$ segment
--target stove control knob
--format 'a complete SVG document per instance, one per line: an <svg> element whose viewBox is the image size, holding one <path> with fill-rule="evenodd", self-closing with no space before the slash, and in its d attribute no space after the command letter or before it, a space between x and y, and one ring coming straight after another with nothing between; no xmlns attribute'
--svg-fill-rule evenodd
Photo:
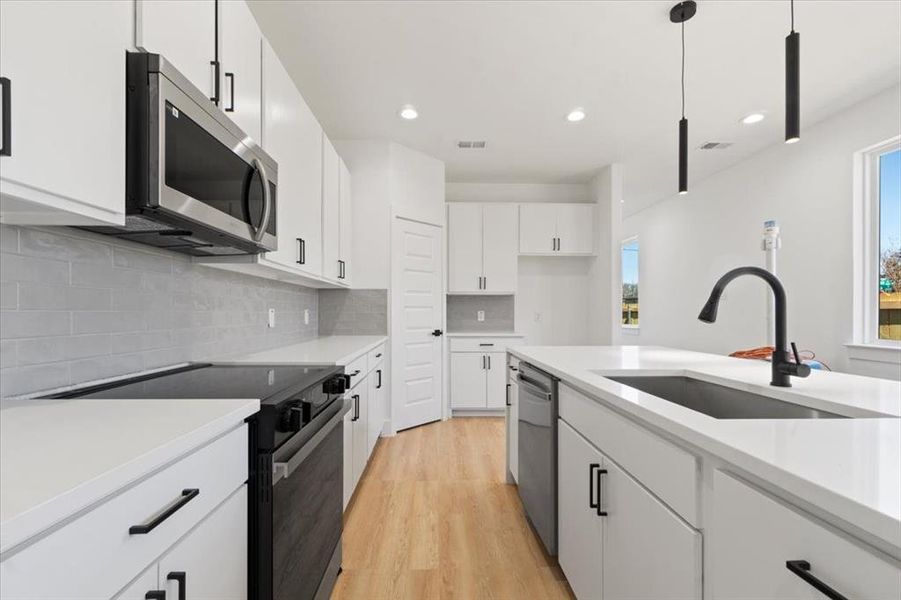
<svg viewBox="0 0 901 600"><path fill-rule="evenodd" d="M282 432L295 432L300 431L302 424L302 410L301 406L294 406L282 412L277 429Z"/></svg>
<svg viewBox="0 0 901 600"><path fill-rule="evenodd" d="M347 383L344 375L339 375L326 380L323 384L323 393L332 395L337 394L343 394L347 388Z"/></svg>

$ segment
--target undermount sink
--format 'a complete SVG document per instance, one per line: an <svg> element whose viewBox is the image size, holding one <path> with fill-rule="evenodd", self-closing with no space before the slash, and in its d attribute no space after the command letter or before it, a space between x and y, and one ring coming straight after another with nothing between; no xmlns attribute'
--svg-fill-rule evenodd
<svg viewBox="0 0 901 600"><path fill-rule="evenodd" d="M607 376L607 378L717 419L798 419L849 418L845 416L792 403L749 392L743 391L685 376Z"/></svg>

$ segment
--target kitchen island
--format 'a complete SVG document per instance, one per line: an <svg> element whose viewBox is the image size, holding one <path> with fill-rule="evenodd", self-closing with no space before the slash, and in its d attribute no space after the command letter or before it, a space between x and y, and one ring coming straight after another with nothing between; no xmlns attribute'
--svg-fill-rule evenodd
<svg viewBox="0 0 901 600"><path fill-rule="evenodd" d="M787 388L770 387L770 364L660 347L517 347L508 354L559 378L558 463L558 522L561 565L578 597L652 594L663 587L686 597L817 597L806 576L813 575L851 597L900 597L901 577L901 383L819 371ZM847 417L810 419L718 419L607 378L618 376L671 376L692 378ZM523 449L518 449L521 473Z"/></svg>

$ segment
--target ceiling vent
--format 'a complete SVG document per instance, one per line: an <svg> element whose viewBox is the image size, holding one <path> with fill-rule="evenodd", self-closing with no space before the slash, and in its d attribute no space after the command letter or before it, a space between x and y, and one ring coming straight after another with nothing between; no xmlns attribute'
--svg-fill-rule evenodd
<svg viewBox="0 0 901 600"><path fill-rule="evenodd" d="M461 149L485 149L486 145L486 141L457 141L457 147Z"/></svg>
<svg viewBox="0 0 901 600"><path fill-rule="evenodd" d="M731 142L706 142L699 147L700 150L720 150L728 148L734 144Z"/></svg>

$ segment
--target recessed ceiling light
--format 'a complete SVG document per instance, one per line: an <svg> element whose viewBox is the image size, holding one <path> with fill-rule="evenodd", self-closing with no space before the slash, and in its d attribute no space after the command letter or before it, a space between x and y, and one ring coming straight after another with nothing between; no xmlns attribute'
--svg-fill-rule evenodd
<svg viewBox="0 0 901 600"><path fill-rule="evenodd" d="M744 124L748 125L757 123L765 119L765 114L758 112L756 113L752 113L744 117L741 121Z"/></svg>
<svg viewBox="0 0 901 600"><path fill-rule="evenodd" d="M418 112L414 106L408 104L403 106L398 113L400 117L406 120L415 120L418 116Z"/></svg>
<svg viewBox="0 0 901 600"><path fill-rule="evenodd" d="M566 115L566 120L570 122L578 122L584 120L586 116L584 109L580 108L575 108Z"/></svg>

